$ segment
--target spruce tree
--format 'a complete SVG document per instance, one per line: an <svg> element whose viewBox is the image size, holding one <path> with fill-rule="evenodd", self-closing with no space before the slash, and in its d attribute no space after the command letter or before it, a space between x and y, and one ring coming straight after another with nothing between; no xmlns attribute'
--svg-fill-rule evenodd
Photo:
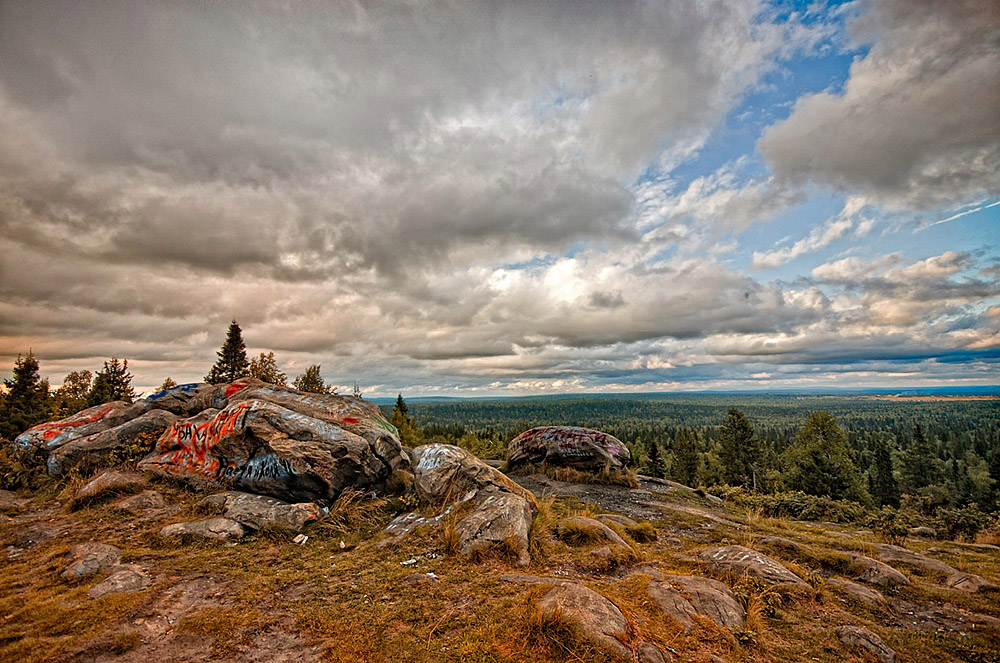
<svg viewBox="0 0 1000 663"><path fill-rule="evenodd" d="M217 354L217 360L204 380L212 384L228 383L247 376L249 372L249 362L247 358L245 345L241 329L234 318L228 328L226 340Z"/></svg>
<svg viewBox="0 0 1000 663"><path fill-rule="evenodd" d="M914 493L935 483L939 477L939 468L935 446L924 433L921 426L917 424L914 429L912 438L904 452L901 473L902 482L904 490L909 493Z"/></svg>
<svg viewBox="0 0 1000 663"><path fill-rule="evenodd" d="M317 364L309 366L303 374L295 378L293 382L293 387L299 390L313 393L326 394L336 393L335 389L331 386L326 384L320 373L321 369L321 365Z"/></svg>
<svg viewBox="0 0 1000 663"><path fill-rule="evenodd" d="M686 429L681 429L678 433L674 445L674 458L671 469L674 480L689 486L697 486L697 471L699 458L697 442L694 434Z"/></svg>
<svg viewBox="0 0 1000 663"><path fill-rule="evenodd" d="M93 406L112 401L124 401L131 404L137 395L131 385L133 377L128 371L128 359L121 361L113 356L109 361L105 361L103 369L96 373L88 397L88 405Z"/></svg>
<svg viewBox="0 0 1000 663"><path fill-rule="evenodd" d="M754 430L742 411L733 408L728 411L728 416L720 431L720 449L719 453L724 481L730 485L755 487L758 458L760 454Z"/></svg>
<svg viewBox="0 0 1000 663"><path fill-rule="evenodd" d="M48 419L51 412L48 380L41 379L39 373L39 364L30 349L28 355L23 357L20 354L14 364L12 378L3 380L7 391L3 400L3 410L0 417L0 437L12 439L29 428Z"/></svg>
<svg viewBox="0 0 1000 663"><path fill-rule="evenodd" d="M398 431L401 443L407 446L416 446L422 439L422 434L416 427L408 416L408 408L400 393L397 398L396 404L390 418L390 422Z"/></svg>
<svg viewBox="0 0 1000 663"><path fill-rule="evenodd" d="M782 454L786 469L784 479L788 488L819 496L826 496L835 499L847 499L868 504L870 498L849 452L846 436L832 415L826 412L818 412L812 414L799 432L796 441Z"/></svg>
<svg viewBox="0 0 1000 663"><path fill-rule="evenodd" d="M159 387L157 391L165 391L177 386L178 386L178 383L168 376Z"/></svg>
<svg viewBox="0 0 1000 663"><path fill-rule="evenodd" d="M408 408L400 393L397 397L396 405L395 406L395 410L400 412L404 417L408 416Z"/></svg>
<svg viewBox="0 0 1000 663"><path fill-rule="evenodd" d="M869 476L871 480L871 486L870 491L877 506L890 506L898 509L900 503L900 496L899 487L893 473L893 466L889 448L884 440L878 440L875 444L871 472Z"/></svg>

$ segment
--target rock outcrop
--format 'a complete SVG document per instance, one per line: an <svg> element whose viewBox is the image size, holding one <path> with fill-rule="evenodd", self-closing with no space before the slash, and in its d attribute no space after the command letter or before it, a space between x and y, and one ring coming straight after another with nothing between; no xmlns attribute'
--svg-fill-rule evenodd
<svg viewBox="0 0 1000 663"><path fill-rule="evenodd" d="M136 565L126 565L119 567L109 576L91 588L88 592L88 597L92 599L98 599L109 594L140 591L149 586L151 578L143 568Z"/></svg>
<svg viewBox="0 0 1000 663"><path fill-rule="evenodd" d="M562 538L568 541L594 542L601 541L616 546L627 548L629 547L626 541L607 525L595 519L582 516L570 516L560 521L556 528L557 534Z"/></svg>
<svg viewBox="0 0 1000 663"><path fill-rule="evenodd" d="M538 607L542 610L542 614L551 617L557 615L574 623L585 637L622 657L631 659L633 653L615 636L627 633L628 625L624 615L616 605L603 596L581 584L573 583L559 583L538 601Z"/></svg>
<svg viewBox="0 0 1000 663"><path fill-rule="evenodd" d="M582 470L621 469L630 463L630 453L627 447L616 437L600 431L584 428L563 426L546 426L531 429L522 433L509 442L507 453L507 464L511 467L527 463L537 464L544 463L560 466L567 466Z"/></svg>
<svg viewBox="0 0 1000 663"><path fill-rule="evenodd" d="M456 511L457 552L463 555L477 555L497 549L505 549L514 556L519 565L529 564L528 538L532 519L537 510L537 504L532 493L513 482L502 473L461 448L444 444L429 444L412 450L414 480L412 486L423 503L443 507L447 512L432 518L406 513L395 519L385 530L398 541L418 527L440 524L446 514Z"/></svg>
<svg viewBox="0 0 1000 663"><path fill-rule="evenodd" d="M48 451L48 472L55 476L75 467L99 465L113 449L136 444L149 445L151 453L138 464L141 470L179 478L207 488L231 488L271 496L291 502L332 501L346 488L378 489L393 472L409 465L393 426L386 421L376 406L355 397L309 393L245 378L229 384L211 385L200 383L181 385L130 404L118 401L90 408L63 420L40 424L17 437L16 444Z"/></svg>
<svg viewBox="0 0 1000 663"><path fill-rule="evenodd" d="M909 579L900 572L887 564L858 553L846 553L851 561L860 571L854 579L878 586L884 587L910 584Z"/></svg>
<svg viewBox="0 0 1000 663"><path fill-rule="evenodd" d="M803 580L773 559L755 550L736 545L720 547L704 550L697 557L715 571L722 573L747 574L769 584L776 585L783 584L801 586L808 586Z"/></svg>

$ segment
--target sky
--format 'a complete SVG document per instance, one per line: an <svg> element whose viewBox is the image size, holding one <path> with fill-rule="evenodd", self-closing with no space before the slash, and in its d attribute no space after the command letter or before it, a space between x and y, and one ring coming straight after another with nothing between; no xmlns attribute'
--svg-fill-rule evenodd
<svg viewBox="0 0 1000 663"><path fill-rule="evenodd" d="M0 0L0 364L7 376L17 355L32 350L54 387L70 370L97 369L108 356L127 358L139 391L150 392L168 376L181 383L205 376L233 318L240 322L250 354L271 350L290 379L317 362L329 383L360 386L364 394L481 396L589 392L955 387L1000 384L1000 5L992 0L864 0L842 3L732 1L318 2L17 2Z"/></svg>

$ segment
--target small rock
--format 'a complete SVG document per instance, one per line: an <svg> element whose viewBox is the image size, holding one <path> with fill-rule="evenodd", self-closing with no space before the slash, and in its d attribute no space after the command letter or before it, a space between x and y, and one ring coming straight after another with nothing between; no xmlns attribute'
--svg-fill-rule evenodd
<svg viewBox="0 0 1000 663"><path fill-rule="evenodd" d="M240 538L246 535L243 527L237 522L227 518L218 517L205 520L167 525L160 531L160 535L165 538L181 537L187 535L208 539L223 540Z"/></svg>
<svg viewBox="0 0 1000 663"><path fill-rule="evenodd" d="M80 504L88 502L107 494L129 492L134 491L147 482L142 475L132 472L125 472L117 470L106 470L79 489L74 495L74 502Z"/></svg>
<svg viewBox="0 0 1000 663"><path fill-rule="evenodd" d="M300 533L291 540L295 544L302 545L310 538L306 535Z"/></svg>
<svg viewBox="0 0 1000 663"><path fill-rule="evenodd" d="M558 614L577 625L583 636L625 658L631 658L631 651L622 644L614 635L626 633L628 623L619 608L606 598L583 585L574 583L564 583L556 586L542 597L538 604L544 614L550 616Z"/></svg>
<svg viewBox="0 0 1000 663"><path fill-rule="evenodd" d="M150 511L166 508L169 505L163 495L157 491L153 490L147 490L117 501L113 504L119 508L134 514L139 514Z"/></svg>
<svg viewBox="0 0 1000 663"><path fill-rule="evenodd" d="M708 564L710 568L718 572L730 572L738 574L746 573L770 584L787 584L806 587L807 583L776 561L760 552L742 546L733 545L704 550L698 555L698 559Z"/></svg>
<svg viewBox="0 0 1000 663"><path fill-rule="evenodd" d="M689 632L694 626L693 616L698 615L707 617L723 628L734 629L740 628L745 624L746 614L744 609L728 586L713 579L694 576L664 575L657 573L647 586L647 593L665 613L680 623Z"/></svg>
<svg viewBox="0 0 1000 663"><path fill-rule="evenodd" d="M416 558L412 558L401 562L402 567L403 566L411 566L416 564L418 560Z"/></svg>
<svg viewBox="0 0 1000 663"><path fill-rule="evenodd" d="M426 582L437 582L439 579L437 575L433 573L415 573L404 579L404 583L412 585L419 584Z"/></svg>
<svg viewBox="0 0 1000 663"><path fill-rule="evenodd" d="M899 571L884 563L863 555L855 553L848 553L849 560L864 570L853 579L879 586L906 585L910 584L909 579Z"/></svg>
<svg viewBox="0 0 1000 663"><path fill-rule="evenodd" d="M668 654L663 653L658 647L651 643L642 643L636 650L638 663L670 663L672 657Z"/></svg>
<svg viewBox="0 0 1000 663"><path fill-rule="evenodd" d="M272 497L235 491L228 491L206 497L201 503L205 507L212 509L228 518L254 530L269 528L292 530L299 530L307 523L318 519L322 514L321 510L314 502L289 503Z"/></svg>
<svg viewBox="0 0 1000 663"><path fill-rule="evenodd" d="M895 652L885 644L881 638L867 629L861 627L844 625L836 629L837 637L847 646L872 656L884 663L895 663Z"/></svg>
<svg viewBox="0 0 1000 663"><path fill-rule="evenodd" d="M881 593L857 583L841 578L830 578L826 584L831 587L864 604L872 605L884 602L885 598Z"/></svg>
<svg viewBox="0 0 1000 663"><path fill-rule="evenodd" d="M60 574L64 579L76 580L97 574L117 565L121 557L121 551L116 547L105 544L92 542L76 545L70 551L71 560L67 568Z"/></svg>
<svg viewBox="0 0 1000 663"><path fill-rule="evenodd" d="M135 565L127 565L118 568L114 573L91 588L88 592L88 598L96 599L109 594L125 592L141 591L147 587L150 579L144 569Z"/></svg>
<svg viewBox="0 0 1000 663"><path fill-rule="evenodd" d="M992 591L997 591L1000 587L975 574L960 572L948 577L945 582L946 586L963 592L972 593Z"/></svg>
<svg viewBox="0 0 1000 663"><path fill-rule="evenodd" d="M929 538L937 538L937 531L933 528L925 526L920 526L918 527L909 528L908 532L910 536Z"/></svg>
<svg viewBox="0 0 1000 663"><path fill-rule="evenodd" d="M568 540L579 538L591 542L597 540L603 540L616 546L629 547L627 543L612 529L598 520L582 516L573 516L562 519L557 526L557 532L561 538Z"/></svg>
<svg viewBox="0 0 1000 663"><path fill-rule="evenodd" d="M606 524L616 524L625 527L633 527L638 525L638 522L626 516L618 514L601 514L596 516L594 519Z"/></svg>

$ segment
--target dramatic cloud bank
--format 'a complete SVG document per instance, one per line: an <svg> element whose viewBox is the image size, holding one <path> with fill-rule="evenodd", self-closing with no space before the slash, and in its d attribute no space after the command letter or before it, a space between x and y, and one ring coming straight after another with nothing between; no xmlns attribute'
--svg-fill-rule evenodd
<svg viewBox="0 0 1000 663"><path fill-rule="evenodd" d="M251 351L272 350L290 375L315 362L335 385L358 381L368 394L582 391L991 384L1000 358L997 222L1000 217L1000 14L993 3L886 0L795 12L769 2L421 3L0 3L0 358L6 365L31 347L56 385L68 370L93 368L110 355L128 357L141 387L204 376L231 318L239 319Z"/></svg>

